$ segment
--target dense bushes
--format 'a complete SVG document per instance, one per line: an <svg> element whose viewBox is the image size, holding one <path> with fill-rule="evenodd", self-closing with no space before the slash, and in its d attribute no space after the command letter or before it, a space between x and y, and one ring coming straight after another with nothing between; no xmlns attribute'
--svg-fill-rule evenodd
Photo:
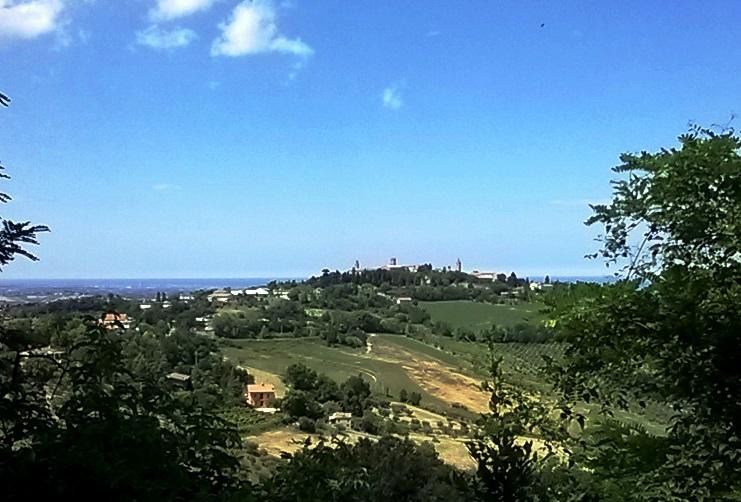
<svg viewBox="0 0 741 502"><path fill-rule="evenodd" d="M319 374L302 363L288 366L284 379L290 390L282 400L281 407L284 413L291 419L299 419L303 417L315 420L340 410L351 413L357 417L362 417L367 409L371 406L371 393L369 384L359 376L351 376L339 386L332 380L325 375Z"/></svg>
<svg viewBox="0 0 741 502"><path fill-rule="evenodd" d="M470 479L444 463L430 444L418 445L407 439L384 437L375 442L364 438L352 445L342 442L330 445L320 443L313 447L306 447L291 457L290 461L277 470L277 474L264 485L264 493L270 500L281 501L378 501L392 499L399 502L451 502L472 500Z"/></svg>

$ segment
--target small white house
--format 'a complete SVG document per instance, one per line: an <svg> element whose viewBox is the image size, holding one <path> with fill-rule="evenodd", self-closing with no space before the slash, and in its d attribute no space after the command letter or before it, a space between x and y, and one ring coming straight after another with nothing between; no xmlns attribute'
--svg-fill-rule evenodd
<svg viewBox="0 0 741 502"><path fill-rule="evenodd" d="M403 303L408 303L413 301L414 300L410 297L400 297L396 299L396 304L399 305Z"/></svg>
<svg viewBox="0 0 741 502"><path fill-rule="evenodd" d="M140 310L144 310L151 309L152 307L152 305L148 303L143 303L139 305Z"/></svg>
<svg viewBox="0 0 741 502"><path fill-rule="evenodd" d="M348 412L336 412L331 414L328 418L328 423L335 425L342 425L349 426L351 422L352 418L352 414Z"/></svg>
<svg viewBox="0 0 741 502"><path fill-rule="evenodd" d="M227 302L232 296L230 292L225 290L216 290L207 297L208 300L212 302L218 301L219 302Z"/></svg>
<svg viewBox="0 0 741 502"><path fill-rule="evenodd" d="M270 291L268 289L264 288L250 288L252 289L248 289L244 290L244 294L247 296L260 297L266 297L270 295Z"/></svg>

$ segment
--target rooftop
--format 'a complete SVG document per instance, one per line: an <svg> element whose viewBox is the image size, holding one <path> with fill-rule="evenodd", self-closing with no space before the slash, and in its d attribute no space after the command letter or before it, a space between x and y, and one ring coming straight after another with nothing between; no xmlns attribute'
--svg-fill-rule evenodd
<svg viewBox="0 0 741 502"><path fill-rule="evenodd" d="M275 389L273 385L263 384L247 384L247 392L252 393L275 392Z"/></svg>

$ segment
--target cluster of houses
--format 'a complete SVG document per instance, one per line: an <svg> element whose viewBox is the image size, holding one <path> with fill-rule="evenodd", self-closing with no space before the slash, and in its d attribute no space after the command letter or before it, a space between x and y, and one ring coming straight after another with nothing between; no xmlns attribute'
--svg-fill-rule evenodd
<svg viewBox="0 0 741 502"><path fill-rule="evenodd" d="M114 312L110 313L105 313L98 322L103 327L109 330L119 329L117 328L129 329L132 324L132 319L128 315L124 313L119 313Z"/></svg>
<svg viewBox="0 0 741 502"><path fill-rule="evenodd" d="M164 299L160 297L158 292L158 298L154 298L151 300L142 302L139 306L140 310L147 310L152 308L154 304L159 304L161 308L166 309L170 308L172 306L172 302L165 297ZM192 301L196 298L190 294L182 293L178 295L178 301L186 303Z"/></svg>
<svg viewBox="0 0 741 502"><path fill-rule="evenodd" d="M256 288L238 289L219 289L208 295L207 298L210 302L220 302L225 303L236 297L250 297L260 299L265 299L269 297L276 297L284 299L288 299L288 291L277 290L275 291L262 287L254 287Z"/></svg>

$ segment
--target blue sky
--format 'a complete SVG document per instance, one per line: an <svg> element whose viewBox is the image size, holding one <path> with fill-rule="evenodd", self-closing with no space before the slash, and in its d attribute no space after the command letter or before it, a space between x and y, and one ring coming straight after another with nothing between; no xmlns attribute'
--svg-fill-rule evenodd
<svg viewBox="0 0 741 502"><path fill-rule="evenodd" d="M704 125L723 122L741 108L741 2L470 1L466 2L178 0L0 0L0 89L14 99L10 108L0 111L0 157L14 178L3 186L15 199L2 209L2 216L48 224L53 232L42 236L38 264L19 260L3 269L3 278L207 277L300 276L328 268L349 268L355 260L374 266L395 255L402 262L452 263L460 256L466 269L516 270L521 275L603 273L603 265L582 258L595 249L598 229L583 226L589 203L608 199L610 172L620 153L672 145L691 120Z"/></svg>

